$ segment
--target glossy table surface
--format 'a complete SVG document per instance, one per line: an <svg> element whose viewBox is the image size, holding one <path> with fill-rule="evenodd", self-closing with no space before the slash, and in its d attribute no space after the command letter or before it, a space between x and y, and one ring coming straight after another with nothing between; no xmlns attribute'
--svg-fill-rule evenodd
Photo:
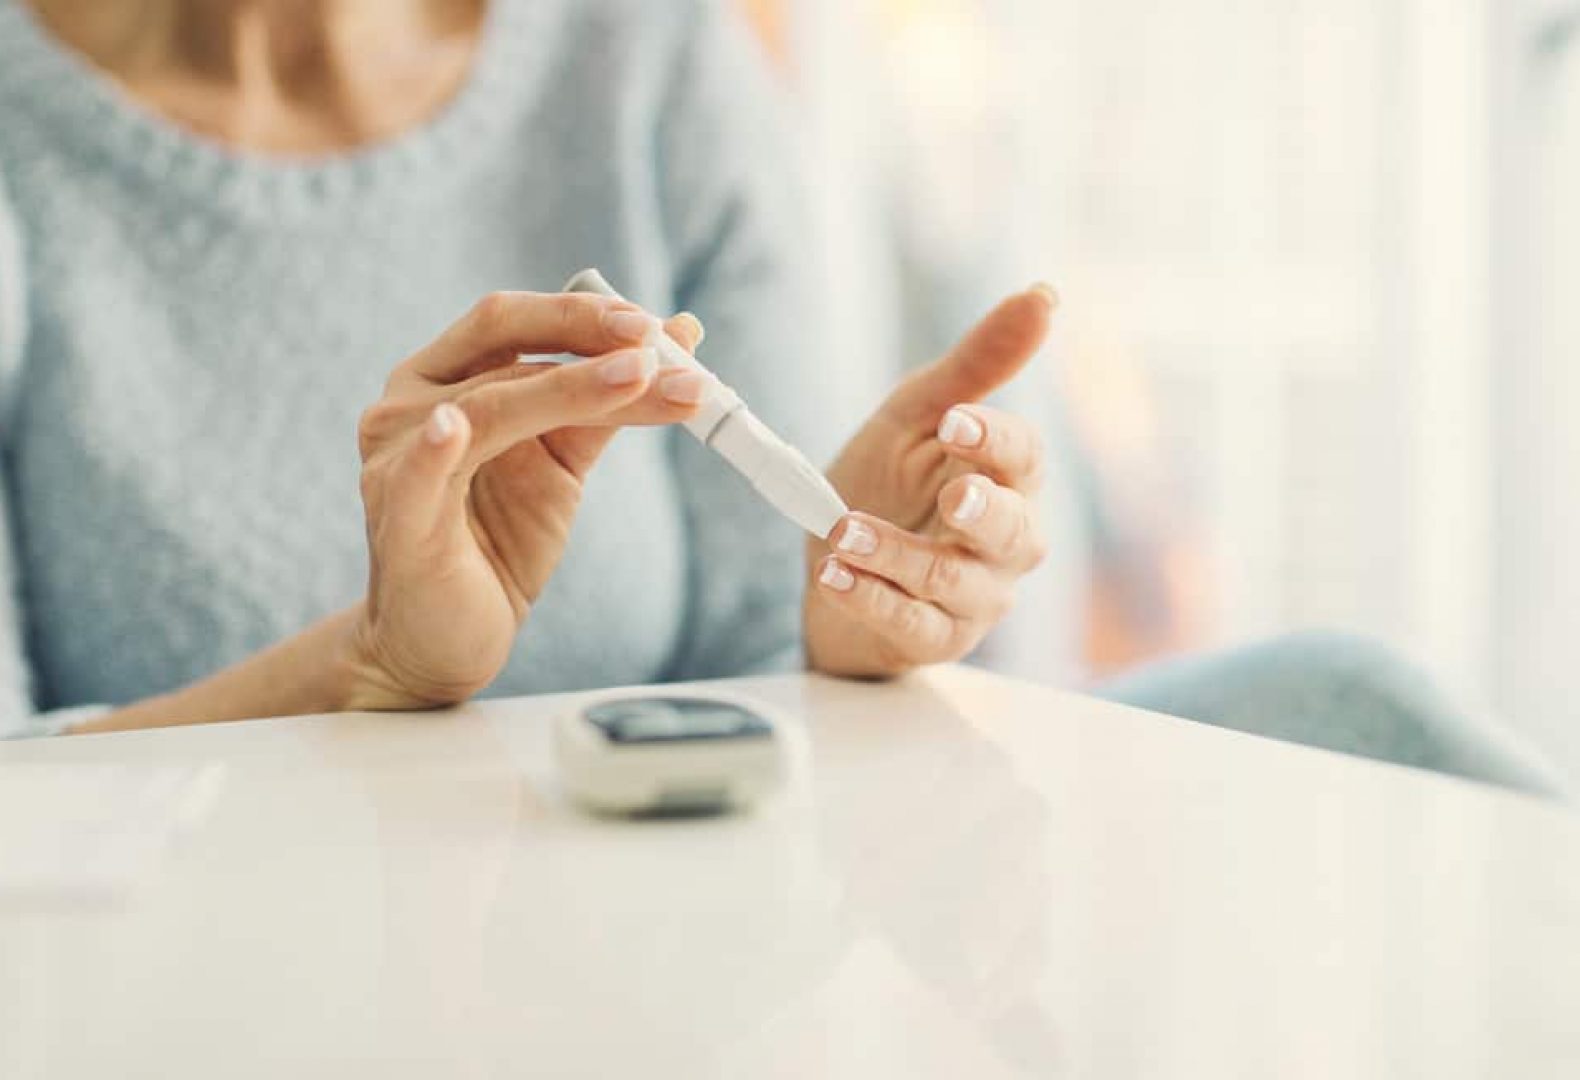
<svg viewBox="0 0 1580 1080"><path fill-rule="evenodd" d="M0 745L0 783L31 765L220 763L224 774L207 812L128 899L115 905L0 909L0 1077L703 1077L1580 1077L1580 820L1561 809L1473 785L1228 733L951 667L883 687L793 676L727 684L775 705L805 727L808 764L793 790L755 815L635 825L589 819L564 804L554 785L548 722L572 697L486 702L441 715L308 718Z"/></svg>

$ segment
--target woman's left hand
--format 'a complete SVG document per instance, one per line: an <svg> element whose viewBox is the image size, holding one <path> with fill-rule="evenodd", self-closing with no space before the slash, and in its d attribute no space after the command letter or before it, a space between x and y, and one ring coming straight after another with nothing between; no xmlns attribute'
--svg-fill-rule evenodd
<svg viewBox="0 0 1580 1080"><path fill-rule="evenodd" d="M1031 498L1043 473L1043 451L1037 429L1024 419L977 403L1021 370L1043 342L1057 297L1043 284L1005 300L942 359L908 377L846 447L827 475L854 511L838 524L827 541L809 541L805 636L810 667L830 674L866 677L893 676L923 664L956 660L968 654L1009 610L1017 580L1041 562L1047 550Z"/></svg>

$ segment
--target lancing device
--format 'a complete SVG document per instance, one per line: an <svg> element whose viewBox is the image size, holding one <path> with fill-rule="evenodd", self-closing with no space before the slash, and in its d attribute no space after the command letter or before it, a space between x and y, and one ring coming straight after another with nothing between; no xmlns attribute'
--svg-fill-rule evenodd
<svg viewBox="0 0 1580 1080"><path fill-rule="evenodd" d="M757 492L784 516L818 538L826 538L849 509L830 483L804 456L755 417L736 392L722 382L660 329L650 337L661 367L686 367L705 374L709 386L696 416L684 425L693 436L722 457L751 483ZM618 300L623 299L596 269L587 269L572 277L563 291L591 293Z"/></svg>

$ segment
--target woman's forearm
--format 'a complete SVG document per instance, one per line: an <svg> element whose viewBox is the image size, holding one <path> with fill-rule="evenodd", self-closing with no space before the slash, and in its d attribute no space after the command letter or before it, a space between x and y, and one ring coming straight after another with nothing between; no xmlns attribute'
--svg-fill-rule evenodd
<svg viewBox="0 0 1580 1080"><path fill-rule="evenodd" d="M361 605L333 614L303 631L202 680L175 691L140 701L72 727L68 734L88 734L243 719L333 712L357 708L398 707L397 697L379 693L359 650Z"/></svg>

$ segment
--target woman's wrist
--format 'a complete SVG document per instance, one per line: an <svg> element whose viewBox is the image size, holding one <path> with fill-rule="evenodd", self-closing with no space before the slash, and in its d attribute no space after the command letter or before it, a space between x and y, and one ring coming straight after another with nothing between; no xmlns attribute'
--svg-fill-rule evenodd
<svg viewBox="0 0 1580 1080"><path fill-rule="evenodd" d="M372 711L399 707L397 694L393 693L388 680L378 665L375 652L372 648L365 603L361 601L334 617L328 654L331 659L324 674L322 690L327 700L323 712Z"/></svg>
<svg viewBox="0 0 1580 1080"><path fill-rule="evenodd" d="M405 692L384 670L372 648L362 603L328 616L306 629L203 680L167 694L152 697L71 727L68 734L87 734L267 717L319 714L353 710L409 710L431 705Z"/></svg>
<svg viewBox="0 0 1580 1080"><path fill-rule="evenodd" d="M469 695L422 695L414 692L392 673L369 618L365 602L360 602L341 614L344 620L335 649L337 661L327 687L336 702L333 708L325 711L413 711L453 704Z"/></svg>

